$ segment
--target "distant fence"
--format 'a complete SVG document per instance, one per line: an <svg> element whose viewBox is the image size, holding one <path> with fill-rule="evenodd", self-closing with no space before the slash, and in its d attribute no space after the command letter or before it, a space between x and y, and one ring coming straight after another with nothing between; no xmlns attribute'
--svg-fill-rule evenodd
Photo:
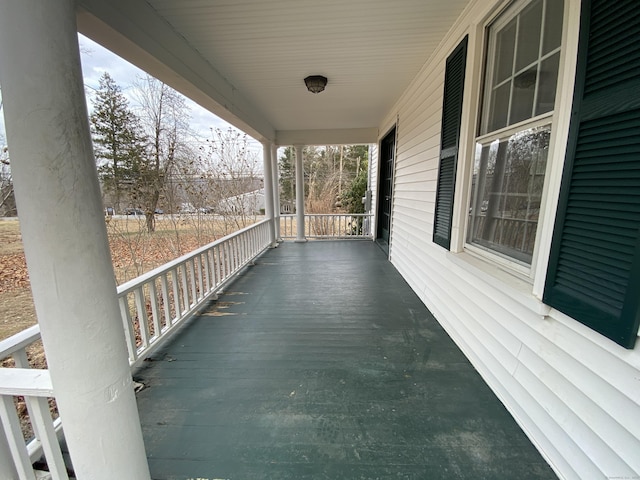
<svg viewBox="0 0 640 480"><path fill-rule="evenodd" d="M372 214L305 214L305 237L311 239L349 239L372 238L371 225ZM285 239L297 238L297 219L296 215L280 215L280 229L281 237Z"/></svg>

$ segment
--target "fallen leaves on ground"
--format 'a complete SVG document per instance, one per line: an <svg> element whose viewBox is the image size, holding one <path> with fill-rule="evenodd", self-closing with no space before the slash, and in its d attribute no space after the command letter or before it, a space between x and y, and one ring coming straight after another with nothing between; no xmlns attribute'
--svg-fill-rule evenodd
<svg viewBox="0 0 640 480"><path fill-rule="evenodd" d="M26 264L24 253L17 253L19 254L0 255L0 293L8 292L17 288L23 288L30 285L29 280L29 276Z"/></svg>

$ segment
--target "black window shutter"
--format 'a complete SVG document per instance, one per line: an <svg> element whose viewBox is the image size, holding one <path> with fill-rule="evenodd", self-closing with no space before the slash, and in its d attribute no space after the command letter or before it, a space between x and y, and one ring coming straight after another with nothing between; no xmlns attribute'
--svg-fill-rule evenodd
<svg viewBox="0 0 640 480"><path fill-rule="evenodd" d="M544 295L544 302L578 320L628 349L635 345L640 320L640 94L640 9L636 0L583 0L575 93L564 170Z"/></svg>
<svg viewBox="0 0 640 480"><path fill-rule="evenodd" d="M468 37L465 37L448 58L446 63L441 134L441 147L436 199L433 240L437 244L447 249L450 249L451 224L453 209L455 183L463 97Z"/></svg>

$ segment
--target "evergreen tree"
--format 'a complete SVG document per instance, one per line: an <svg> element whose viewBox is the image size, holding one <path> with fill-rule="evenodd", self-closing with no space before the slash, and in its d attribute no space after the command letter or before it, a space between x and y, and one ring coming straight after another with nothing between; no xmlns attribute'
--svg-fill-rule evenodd
<svg viewBox="0 0 640 480"><path fill-rule="evenodd" d="M279 167L280 200L282 207L286 205L292 206L295 201L295 149L289 146L285 148L282 156L278 159Z"/></svg>
<svg viewBox="0 0 640 480"><path fill-rule="evenodd" d="M121 203L126 195L130 193L136 174L136 167L144 153L145 139L142 133L139 120L129 108L128 102L121 89L106 71L99 80L99 87L93 100L93 112L90 117L95 156L99 166L98 170L102 183L104 194L108 196L116 211L120 211Z"/></svg>
<svg viewBox="0 0 640 480"><path fill-rule="evenodd" d="M351 183L348 189L343 194L343 203L345 210L349 213L365 213L365 206L362 201L363 198L368 187L368 179L367 160L365 159L360 161L360 168L358 173Z"/></svg>

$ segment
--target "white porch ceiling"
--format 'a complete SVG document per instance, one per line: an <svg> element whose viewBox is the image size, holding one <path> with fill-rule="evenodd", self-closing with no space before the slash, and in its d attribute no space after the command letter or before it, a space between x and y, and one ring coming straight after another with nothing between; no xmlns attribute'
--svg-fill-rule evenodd
<svg viewBox="0 0 640 480"><path fill-rule="evenodd" d="M79 0L78 25L82 33L169 84L216 114L260 140L308 143L348 143L376 141L377 127L444 37L470 0L109 0ZM311 73L328 77L327 89L319 94L310 94L302 80Z"/></svg>

